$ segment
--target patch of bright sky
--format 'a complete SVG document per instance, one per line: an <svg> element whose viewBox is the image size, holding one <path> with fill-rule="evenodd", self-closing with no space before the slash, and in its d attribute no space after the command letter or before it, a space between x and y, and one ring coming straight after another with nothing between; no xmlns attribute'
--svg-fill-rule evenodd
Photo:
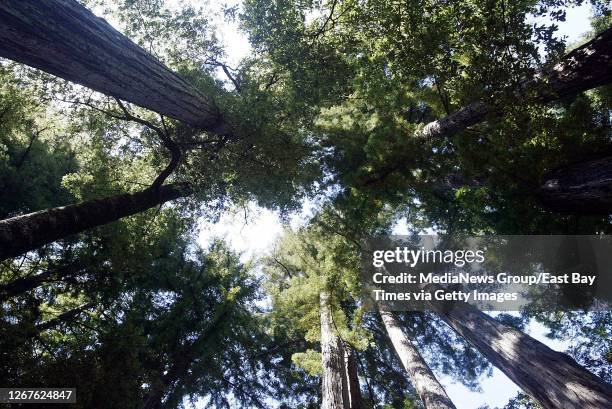
<svg viewBox="0 0 612 409"><path fill-rule="evenodd" d="M232 68L236 68L242 59L248 56L251 52L251 47L247 37L240 29L237 21L224 18L224 9L228 9L234 7L240 7L241 0L212 1L192 0L167 0L166 2L170 7L177 6L181 3L189 4L197 8L204 8L217 28L216 33L217 37L225 47L227 57L224 62Z"/></svg>
<svg viewBox="0 0 612 409"><path fill-rule="evenodd" d="M218 28L217 33L221 41L225 46L227 57L226 62L233 68L237 67L240 61L251 53L251 47L247 37L244 33L240 31L237 21L228 21L227 19L217 18L215 22ZM241 1L233 0L231 1L227 1L222 4L221 2L213 2L212 8L220 18L222 15L222 9L223 5L226 7L240 6Z"/></svg>
<svg viewBox="0 0 612 409"><path fill-rule="evenodd" d="M269 250L282 233L283 226L278 213L249 204L246 213L241 209L225 213L216 224L204 222L200 224L199 244L206 247L214 238L224 238L233 249L241 253L243 261L264 254ZM498 369L494 369L492 376L481 380L481 392L474 392L447 376L439 375L440 380L455 403L458 409L474 409L486 404L492 407L503 407L520 389ZM251 50L245 34L240 31L237 23L225 21L222 17L221 4L213 2L212 7L218 29L217 34L226 48L228 65L236 67L241 59L249 54ZM558 38L564 37L568 44L575 42L590 29L589 19L591 15L590 5L584 5L567 10L566 21L559 23ZM558 351L567 349L568 343L548 339L545 335L546 329L541 324L531 323L526 330L531 336ZM288 226L293 229L304 224L313 210L312 203L305 203L302 211L291 218ZM406 221L400 221L394 230L395 235L407 232ZM548 23L545 19L537 19L537 24ZM233 1L225 4L234 5L241 2ZM193 0L192 4L203 4Z"/></svg>
<svg viewBox="0 0 612 409"><path fill-rule="evenodd" d="M565 21L558 23L558 29L555 34L558 39L565 39L568 45L577 41L592 29L590 28L589 20L592 15L591 5L586 2L578 7L567 9ZM537 18L532 18L530 21L539 25L544 24L550 24L550 20L546 17L541 17Z"/></svg>
<svg viewBox="0 0 612 409"><path fill-rule="evenodd" d="M557 36L562 37L566 37L569 43L579 40L583 36L591 29L589 22L592 15L591 5L585 3L582 6L573 8L567 11L566 21L560 24L557 32Z"/></svg>
<svg viewBox="0 0 612 409"><path fill-rule="evenodd" d="M305 202L300 212L291 216L287 223L282 223L278 212L262 208L253 203L248 204L247 208L238 208L225 212L217 223L201 221L199 225L199 233L198 243L205 248L215 239L224 239L233 250L240 253L242 262L263 255L271 249L273 244L280 236L285 228L295 230L299 227L304 225L313 214L314 207L311 202Z"/></svg>

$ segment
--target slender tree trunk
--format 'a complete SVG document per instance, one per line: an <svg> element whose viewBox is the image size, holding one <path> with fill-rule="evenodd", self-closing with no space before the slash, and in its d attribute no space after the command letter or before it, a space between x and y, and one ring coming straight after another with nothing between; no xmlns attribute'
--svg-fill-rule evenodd
<svg viewBox="0 0 612 409"><path fill-rule="evenodd" d="M562 61L550 69L545 70L539 73L532 79L524 81L517 93L518 98L528 89L537 88L537 100L546 103L612 82L612 28L609 28L589 42L567 54ZM449 136L483 120L492 108L481 101L477 101L445 117L427 124L415 137L432 139Z"/></svg>
<svg viewBox="0 0 612 409"><path fill-rule="evenodd" d="M71 310L65 312L52 319L35 326L36 334L52 328L63 322L71 320L85 311L91 308L95 305L93 302L90 302Z"/></svg>
<svg viewBox="0 0 612 409"><path fill-rule="evenodd" d="M557 212L575 214L598 214L605 215L612 214L612 157L567 166L556 170L546 175L545 180L538 193L541 201L547 208Z"/></svg>
<svg viewBox="0 0 612 409"><path fill-rule="evenodd" d="M63 281L68 278L84 272L86 268L82 263L76 262L71 262L66 264L49 265L45 271L35 275L29 275L14 280L5 284L0 285L0 301L26 293L39 287L46 283L51 282Z"/></svg>
<svg viewBox="0 0 612 409"><path fill-rule="evenodd" d="M0 286L0 301L25 293L39 286L53 276L55 272L53 270L49 270L37 275L24 277Z"/></svg>
<svg viewBox="0 0 612 409"><path fill-rule="evenodd" d="M18 0L20 1L0 1L0 56L23 63L92 89L133 103L214 133L224 125L218 109L214 102L115 29L103 19L97 17L75 0Z"/></svg>
<svg viewBox="0 0 612 409"><path fill-rule="evenodd" d="M379 305L379 312L388 335L401 362L426 409L455 409L455 406L446 393L443 387L439 382L412 342L403 331L392 312Z"/></svg>
<svg viewBox="0 0 612 409"><path fill-rule="evenodd" d="M359 360L356 360L359 368L361 369L364 379L368 393L369 402L369 406L373 406L374 405L376 401L374 392L372 388L368 379L367 374L366 366L363 362L363 360L358 357L355 357Z"/></svg>
<svg viewBox="0 0 612 409"><path fill-rule="evenodd" d="M169 201L191 194L191 190L187 184L178 183L162 186L157 189L148 189L135 193L123 194L106 198L87 201L76 204L44 210L3 220L0 221L0 261L17 256L72 234L76 234L91 228L103 225L140 212Z"/></svg>
<svg viewBox="0 0 612 409"><path fill-rule="evenodd" d="M329 294L323 290L320 294L321 347L323 373L322 378L322 409L349 409L344 360L344 354L342 344L334 326L331 309L329 302Z"/></svg>
<svg viewBox="0 0 612 409"><path fill-rule="evenodd" d="M362 397L358 376L357 362L356 362L354 350L347 345L345 345L344 350L345 357L346 383L348 388L349 408L352 409L365 409Z"/></svg>
<svg viewBox="0 0 612 409"><path fill-rule="evenodd" d="M438 313L445 322L470 343L493 364L546 409L598 409L610 407L612 400L612 387L579 365L567 354L557 352L522 332L502 324L477 309L466 306L459 308L440 309Z"/></svg>

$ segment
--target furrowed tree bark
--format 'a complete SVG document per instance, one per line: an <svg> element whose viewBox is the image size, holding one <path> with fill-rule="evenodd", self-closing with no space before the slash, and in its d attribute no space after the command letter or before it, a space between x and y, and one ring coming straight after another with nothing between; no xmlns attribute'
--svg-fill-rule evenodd
<svg viewBox="0 0 612 409"><path fill-rule="evenodd" d="M536 101L546 103L569 96L612 82L612 28L609 28L587 43L567 54L562 61L551 68L538 73L534 78L524 81L517 93L518 98L528 89L537 88ZM437 138L450 136L468 127L476 124L484 120L486 116L493 108L481 101L477 101L466 106L441 119L426 124L422 130L415 135L418 138Z"/></svg>
<svg viewBox="0 0 612 409"><path fill-rule="evenodd" d="M352 409L365 409L365 408L361 394L360 384L359 384L357 364L355 357L355 352L349 345L344 345L346 377L346 383L348 388L349 408Z"/></svg>
<svg viewBox="0 0 612 409"><path fill-rule="evenodd" d="M75 0L20 0L0 2L0 56L37 68L62 78L182 121L193 126L212 132L221 132L225 127L222 116L214 102L115 29L103 19L97 17Z"/></svg>
<svg viewBox="0 0 612 409"><path fill-rule="evenodd" d="M157 189L150 188L139 192L119 195L40 211L3 220L0 221L0 261L17 256L72 234L76 234L91 228L103 225L140 212L172 200L190 195L192 191L188 185L183 183L177 183L162 186Z"/></svg>
<svg viewBox="0 0 612 409"><path fill-rule="evenodd" d="M406 336L392 312L379 305L379 312L388 335L401 362L426 409L455 409L455 406L446 393L443 387L439 382L410 339Z"/></svg>
<svg viewBox="0 0 612 409"><path fill-rule="evenodd" d="M588 215L607 215L612 214L612 157L605 158L567 166L556 170L546 175L545 180L538 193L538 197L544 206L551 210L562 213Z"/></svg>
<svg viewBox="0 0 612 409"><path fill-rule="evenodd" d="M321 347L322 363L323 374L322 375L322 409L349 409L348 388L346 383L343 346L341 340L334 327L331 309L329 302L329 294L323 290L320 294Z"/></svg>
<svg viewBox="0 0 612 409"><path fill-rule="evenodd" d="M504 373L545 409L598 409L609 407L612 401L612 386L586 370L566 354L555 351L524 333L502 324L477 309L463 305L458 308L441 309L437 311L441 318L459 334L470 343L494 365Z"/></svg>

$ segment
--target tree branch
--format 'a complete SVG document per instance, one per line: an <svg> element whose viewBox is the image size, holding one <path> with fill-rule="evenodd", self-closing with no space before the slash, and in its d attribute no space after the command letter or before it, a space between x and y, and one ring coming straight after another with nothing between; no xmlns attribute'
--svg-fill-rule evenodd
<svg viewBox="0 0 612 409"><path fill-rule="evenodd" d="M214 59L209 59L209 64L210 64L214 66L221 67L223 71L229 80L231 81L235 88L239 94L242 90L240 82L233 76L230 70L231 68L226 64L221 62Z"/></svg>

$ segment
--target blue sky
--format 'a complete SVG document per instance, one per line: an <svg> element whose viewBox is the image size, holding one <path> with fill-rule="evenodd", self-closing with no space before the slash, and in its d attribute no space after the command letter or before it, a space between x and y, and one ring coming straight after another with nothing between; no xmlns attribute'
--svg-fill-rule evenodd
<svg viewBox="0 0 612 409"><path fill-rule="evenodd" d="M250 205L247 209L247 217L245 222L245 209L236 209L223 215L217 224L201 221L199 243L205 247L215 237L224 238L237 251L242 252L244 260L263 254L270 250L276 240L282 232L283 228L277 213ZM490 407L501 407L520 390L517 386L498 370L494 369L492 376L481 380L481 392L472 392L462 385L453 381L450 377L437 374L458 409L476 409L487 403ZM243 57L249 54L250 50L247 38L239 31L236 23L228 23L219 18L217 20L219 38L226 44L229 65L236 66ZM559 24L558 37L565 36L569 44L577 40L590 29L589 20L591 13L590 6L586 5L568 9L566 21ZM545 338L546 329L541 324L531 324L527 330L530 335L556 350L562 351L567 348L567 343ZM313 208L307 203L302 214L292 217L290 225L294 228L303 223ZM219 12L219 5L210 5ZM230 0L229 5L239 3ZM546 21L538 19L539 23Z"/></svg>

